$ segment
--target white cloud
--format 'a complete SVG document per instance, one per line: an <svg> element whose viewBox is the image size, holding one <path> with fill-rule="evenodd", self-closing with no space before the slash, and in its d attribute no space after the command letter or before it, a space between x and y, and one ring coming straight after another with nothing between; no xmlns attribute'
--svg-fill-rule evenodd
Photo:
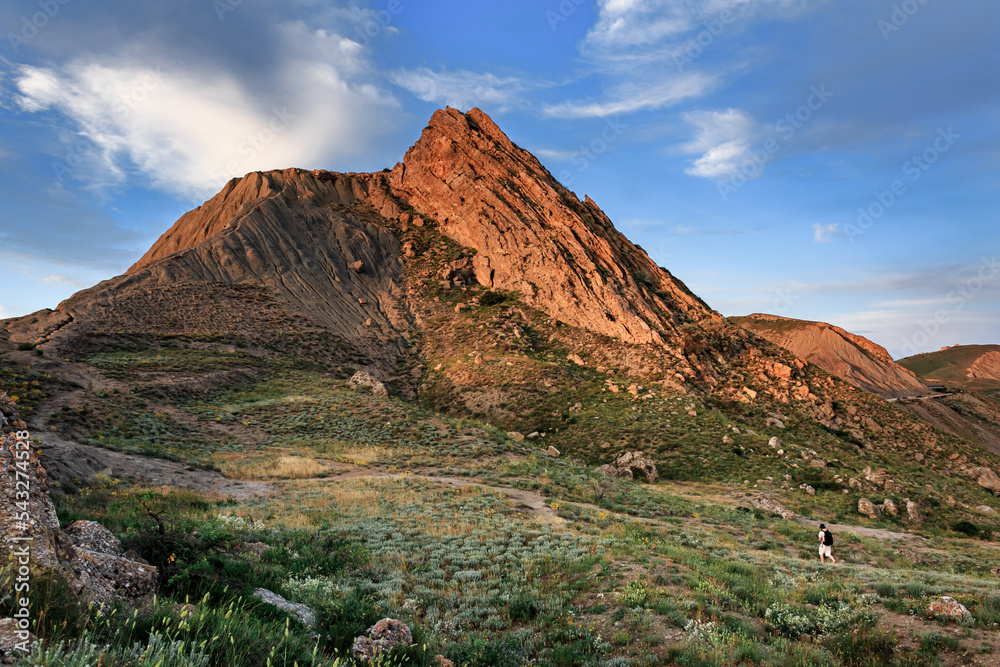
<svg viewBox="0 0 1000 667"><path fill-rule="evenodd" d="M464 70L453 72L436 72L428 68L398 71L389 76L393 83L410 91L421 100L449 106L465 111L477 106L488 106L502 111L518 104L527 87L523 81L516 77L500 77L490 73L477 73Z"/></svg>
<svg viewBox="0 0 1000 667"><path fill-rule="evenodd" d="M602 117L664 108L687 100L701 97L718 87L721 73L702 63L692 61L689 55L692 43L711 21L722 27L724 31L708 33L713 40L724 39L724 32L739 30L754 20L766 17L790 15L796 10L824 0L597 0L597 19L580 43L579 50L596 75L606 77L611 84L604 88L601 98L590 101L572 100L543 107L547 115L562 118ZM728 157L708 157L704 169L711 173L713 161ZM721 153L734 153L736 146L722 148ZM719 18L727 11L725 24Z"/></svg>
<svg viewBox="0 0 1000 667"><path fill-rule="evenodd" d="M64 274L51 274L46 276L42 279L43 283L78 288L86 286L75 279Z"/></svg>
<svg viewBox="0 0 1000 667"><path fill-rule="evenodd" d="M903 308L922 307L944 305L948 304L948 299L943 297L938 298L910 299L881 301L872 304L874 308Z"/></svg>
<svg viewBox="0 0 1000 667"><path fill-rule="evenodd" d="M635 80L617 86L610 90L603 101L570 101L553 105L547 105L542 109L546 115L559 118L571 119L614 116L644 110L652 110L674 105L685 100L699 97L706 93L715 83L714 77L699 72L693 72L673 77L668 77L655 82Z"/></svg>
<svg viewBox="0 0 1000 667"><path fill-rule="evenodd" d="M563 162L568 161L578 154L576 151L566 150L536 148L531 150L532 154L541 159Z"/></svg>
<svg viewBox="0 0 1000 667"><path fill-rule="evenodd" d="M688 0L598 0L598 19L587 34L583 47L588 50L614 50L652 45L664 40L686 38L688 33L703 29L706 20L720 16L724 12L731 12L734 18L730 23L741 22L763 16L790 16L816 2L808 0L703 0L699 2Z"/></svg>
<svg viewBox="0 0 1000 667"><path fill-rule="evenodd" d="M298 22L274 27L287 53L265 95L252 89L249 83L225 71L212 71L206 62L160 70L136 64L138 60L106 57L76 60L59 69L21 67L16 77L20 108L29 113L55 109L73 122L78 166L67 159L66 169L73 177L101 185L122 182L129 171L136 168L160 188L194 198L211 195L228 179L255 170L318 165L339 157L361 154L378 128L385 125L372 120L392 112L396 101L363 79L366 67L359 44L323 30L311 31Z"/></svg>
<svg viewBox="0 0 1000 667"><path fill-rule="evenodd" d="M694 139L680 147L687 153L702 153L685 172L690 175L705 178L723 178L732 174L749 155L751 150L751 142L756 135L756 124L752 117L742 111L733 108L722 111L696 111L685 113L682 118L693 128Z"/></svg>
<svg viewBox="0 0 1000 667"><path fill-rule="evenodd" d="M585 38L591 47L612 47L644 45L686 32L693 27L693 16L689 8L674 0L599 0L599 18Z"/></svg>
<svg viewBox="0 0 1000 667"><path fill-rule="evenodd" d="M817 243L824 243L831 242L836 234L840 233L840 225L837 223L833 223L825 225L818 223L814 223L813 227L814 235L814 241Z"/></svg>

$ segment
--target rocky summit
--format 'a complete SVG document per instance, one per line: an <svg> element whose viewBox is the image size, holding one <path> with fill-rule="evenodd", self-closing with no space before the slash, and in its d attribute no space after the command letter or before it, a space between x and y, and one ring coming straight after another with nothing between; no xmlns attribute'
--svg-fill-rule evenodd
<svg viewBox="0 0 1000 667"><path fill-rule="evenodd" d="M389 174L347 174L293 169L251 174L232 181L210 201L180 218L126 274L73 296L53 311L43 311L7 324L11 342L73 347L82 334L234 334L274 344L280 330L316 331L346 352L378 366L400 352L414 320L401 283L407 253L392 228L432 218L441 234L472 252L470 279L488 288L516 291L524 302L567 324L635 343L677 343L681 325L722 318L623 236L592 200L582 201L556 181L534 156L513 144L486 114L475 108L467 114L449 109L436 112L419 140Z"/></svg>
<svg viewBox="0 0 1000 667"><path fill-rule="evenodd" d="M967 664L1000 646L1000 474L1000 406L995 402L996 350L960 349L896 364L879 345L831 325L775 317L723 318L620 233L591 197L577 198L481 111L438 110L401 163L373 174L291 169L249 173L179 220L126 272L32 315L0 321L0 498L0 538L6 559L24 536L36 544L31 583L40 594L27 632L15 621L16 600L1 583L0 661L22 665L333 666L384 664L518 667L525 664L609 667L682 664ZM818 562L817 529L822 521L833 531L835 562ZM20 517L18 472L33 490ZM27 657L16 646L22 636L39 643ZM933 601L956 601L957 615Z"/></svg>

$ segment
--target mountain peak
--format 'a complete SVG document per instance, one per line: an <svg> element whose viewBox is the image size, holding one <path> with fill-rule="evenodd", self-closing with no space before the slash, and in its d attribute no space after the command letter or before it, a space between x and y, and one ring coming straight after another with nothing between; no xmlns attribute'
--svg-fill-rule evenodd
<svg viewBox="0 0 1000 667"><path fill-rule="evenodd" d="M584 203L554 179L533 154L515 145L485 113L476 108L465 114L450 108L436 112L420 138L393 171L390 180L394 195L438 221L441 232L458 243L477 250L473 262L477 280L486 287L519 292L526 302L542 309L563 322L637 343L660 343L676 337L676 328L686 322L720 317L614 228L610 220L588 196Z"/></svg>
<svg viewBox="0 0 1000 667"><path fill-rule="evenodd" d="M74 295L57 309L17 324L17 336L31 343L114 326L116 331L234 335L252 326L269 346L304 321L334 337L346 356L394 361L413 323L404 286L410 257L403 251L400 230L415 217L431 222L439 233L463 247L476 281L488 289L517 293L524 304L547 313L553 320L632 343L683 348L682 325L723 319L619 232L591 198L582 201L554 179L534 155L519 147L479 108L464 113L449 107L434 113L423 134L390 173L363 174L289 169L251 173L227 183L219 194L179 219L126 274Z"/></svg>

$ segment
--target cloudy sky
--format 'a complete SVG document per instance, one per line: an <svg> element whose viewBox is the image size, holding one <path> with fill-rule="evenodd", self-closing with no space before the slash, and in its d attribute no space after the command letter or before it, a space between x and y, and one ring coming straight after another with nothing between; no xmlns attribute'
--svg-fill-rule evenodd
<svg viewBox="0 0 1000 667"><path fill-rule="evenodd" d="M170 0L0 0L0 265L5 279L0 318L33 312L124 270L179 216L211 196L230 178L253 170L295 167L358 171L378 170L398 162L438 106L481 107L520 145L533 151L571 190L592 196L627 235L725 315L765 312L828 321L873 338L898 357L955 343L1000 343L1000 48L1000 4L993 0L417 0Z"/></svg>

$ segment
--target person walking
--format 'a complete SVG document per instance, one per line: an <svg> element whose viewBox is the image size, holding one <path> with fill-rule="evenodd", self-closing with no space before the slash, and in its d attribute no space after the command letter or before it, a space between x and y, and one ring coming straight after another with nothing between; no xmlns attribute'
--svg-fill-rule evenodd
<svg viewBox="0 0 1000 667"><path fill-rule="evenodd" d="M818 535L819 547L819 554L821 563L825 563L825 558L829 558L833 564L836 564L836 559L832 556L833 537L832 533L826 528L825 524L820 524L820 530Z"/></svg>

